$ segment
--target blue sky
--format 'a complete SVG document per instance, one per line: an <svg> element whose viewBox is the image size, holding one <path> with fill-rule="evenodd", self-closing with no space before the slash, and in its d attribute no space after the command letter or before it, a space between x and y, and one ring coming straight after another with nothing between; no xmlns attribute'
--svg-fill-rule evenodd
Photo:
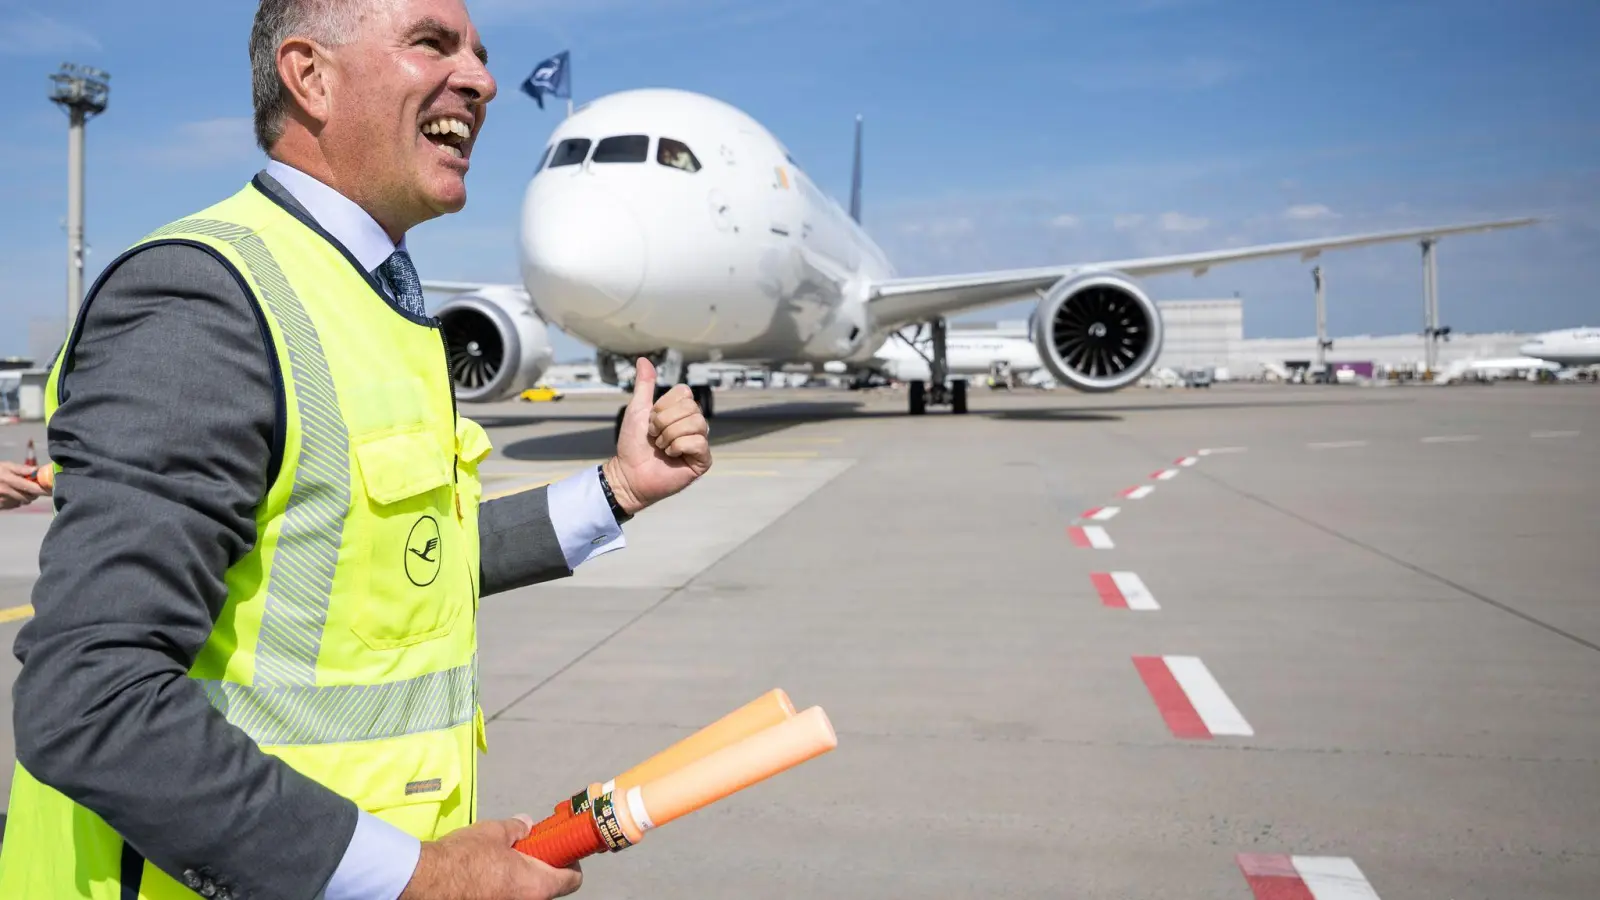
<svg viewBox="0 0 1600 900"><path fill-rule="evenodd" d="M561 113L559 100L542 111L516 87L541 57L570 49L577 102L635 86L672 86L710 93L745 109L768 126L827 191L847 196L853 115L866 115L865 224L907 275L1085 261L1527 213L1552 217L1536 229L1447 240L1439 248L1442 321L1459 331L1542 330L1600 321L1600 54L1600 6L1589 0L1354 0L1338 4L1180 0L985 1L478 0L468 3L489 47L501 90L475 154L468 209L414 230L409 242L425 278L515 281L514 226L524 180ZM87 283L122 248L149 230L236 190L263 162L251 139L246 44L254 3L187 0L142 4L96 0L65 4L0 0L0 76L15 104L0 144L0 322L0 355L26 353L29 320L65 316L66 116L47 101L48 77L66 59L112 72L111 110L89 125ZM1415 244L1325 255L1332 332L1339 334L1416 332L1421 328L1420 267ZM1145 283L1157 299L1243 296L1247 336L1298 336L1314 330L1308 265L1293 259L1222 267L1199 279L1168 275ZM1002 308L966 318L1012 318L1027 310ZM563 338L560 356L583 352Z"/></svg>

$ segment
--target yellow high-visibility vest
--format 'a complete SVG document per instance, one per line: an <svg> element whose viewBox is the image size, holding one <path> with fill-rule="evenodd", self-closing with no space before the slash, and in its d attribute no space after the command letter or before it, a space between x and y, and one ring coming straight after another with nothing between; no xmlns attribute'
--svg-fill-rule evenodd
<svg viewBox="0 0 1600 900"><path fill-rule="evenodd" d="M238 270L267 326L285 416L279 470L256 512L257 542L226 574L226 603L190 672L216 709L269 753L417 838L429 840L476 820L476 751L487 749L478 694L476 619L479 592L478 465L491 449L482 427L457 415L441 331L398 314L341 250L252 185L213 207L159 229L134 246L181 240L209 247ZM123 839L99 817L36 779L17 764L0 855L0 898L119 900ZM144 861L140 899L199 898L193 872L167 873ZM48 378L46 416L56 410L63 353Z"/></svg>

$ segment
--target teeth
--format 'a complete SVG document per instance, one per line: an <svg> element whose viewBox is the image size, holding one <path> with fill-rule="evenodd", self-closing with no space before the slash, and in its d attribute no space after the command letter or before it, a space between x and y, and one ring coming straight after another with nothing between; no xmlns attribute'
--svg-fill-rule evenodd
<svg viewBox="0 0 1600 900"><path fill-rule="evenodd" d="M443 147L446 151L458 159L463 157L461 150L457 146L450 144L444 144Z"/></svg>
<svg viewBox="0 0 1600 900"><path fill-rule="evenodd" d="M446 117L426 123L422 126L423 133L433 135L455 134L464 140L471 138L471 127L464 121L451 117Z"/></svg>

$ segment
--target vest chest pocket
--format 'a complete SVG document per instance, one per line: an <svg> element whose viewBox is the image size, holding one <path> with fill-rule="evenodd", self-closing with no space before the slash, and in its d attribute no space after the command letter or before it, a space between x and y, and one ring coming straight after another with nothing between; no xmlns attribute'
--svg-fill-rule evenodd
<svg viewBox="0 0 1600 900"><path fill-rule="evenodd" d="M461 571L463 545L460 528L454 517L454 499L449 459L443 455L437 438L419 424L415 429L357 439L354 449L367 505L359 551L365 554L366 593L352 613L351 628L372 649L390 649L425 642L450 633L460 615L463 592L449 580Z"/></svg>

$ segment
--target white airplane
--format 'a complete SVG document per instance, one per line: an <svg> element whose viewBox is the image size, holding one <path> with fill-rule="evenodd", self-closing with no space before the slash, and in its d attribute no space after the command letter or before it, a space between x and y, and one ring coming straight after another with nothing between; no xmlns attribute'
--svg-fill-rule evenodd
<svg viewBox="0 0 1600 900"><path fill-rule="evenodd" d="M1600 328L1582 327L1548 332L1537 335L1519 347L1518 352L1526 356L1558 364L1562 367L1579 367L1600 364Z"/></svg>
<svg viewBox="0 0 1600 900"><path fill-rule="evenodd" d="M1010 335L975 332L947 331L945 364L948 375L953 378L987 376L999 366L1019 375L1027 375L1043 369L1043 363L1033 340ZM932 339L918 334L906 334L907 329L893 334L874 353L872 359L861 366L902 382L927 381L931 378Z"/></svg>
<svg viewBox="0 0 1600 900"><path fill-rule="evenodd" d="M1137 383L1160 354L1164 332L1159 311L1134 278L1187 271L1199 276L1216 265L1288 255L1310 260L1324 251L1523 226L1536 221L1528 218L1337 237L1167 256L924 277L902 277L861 226L861 119L857 117L852 191L848 212L817 188L776 137L749 115L712 97L668 88L618 92L585 104L555 128L525 191L519 233L521 285L427 281L426 289L456 294L435 312L442 322L460 400L479 403L512 396L534 383L550 357L546 321L596 347L602 379L617 384L617 367L645 355L658 367L663 388L686 378L687 362L722 361L771 366L808 363L830 369L868 367L894 331L923 323L931 326L930 374L910 384L910 413L922 414L930 403L966 412L966 380L951 377L944 317L987 306L1037 298L1030 335L1042 362L1059 383L1084 391L1115 391ZM714 416L710 386L693 389L707 416Z"/></svg>

